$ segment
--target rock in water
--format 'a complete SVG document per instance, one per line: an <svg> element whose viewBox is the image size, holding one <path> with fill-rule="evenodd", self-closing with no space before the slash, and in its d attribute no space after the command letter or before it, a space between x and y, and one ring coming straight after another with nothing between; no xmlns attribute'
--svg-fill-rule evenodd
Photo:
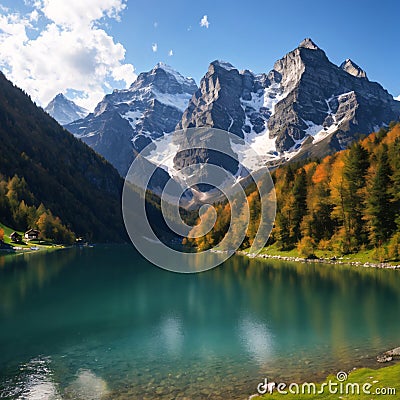
<svg viewBox="0 0 400 400"><path fill-rule="evenodd" d="M383 363L392 361L395 358L400 358L400 347L397 347L382 354L377 356L377 360L379 363Z"/></svg>

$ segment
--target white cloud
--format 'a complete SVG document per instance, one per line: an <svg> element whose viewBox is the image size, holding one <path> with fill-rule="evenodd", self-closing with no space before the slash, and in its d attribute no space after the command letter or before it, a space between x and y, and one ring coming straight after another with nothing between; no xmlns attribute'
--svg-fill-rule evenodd
<svg viewBox="0 0 400 400"><path fill-rule="evenodd" d="M156 29L158 27L158 23L156 20L153 24L153 27Z"/></svg>
<svg viewBox="0 0 400 400"><path fill-rule="evenodd" d="M0 10L0 67L13 82L28 92L35 101L44 106L58 93L70 90L82 93L74 100L79 104L91 110L111 87L113 81L121 81L127 88L136 77L133 66L125 62L125 48L99 26L106 18L118 19L125 6L124 0L58 0L37 0L32 4L33 9L29 14L23 15L6 10ZM38 20L41 24L41 31L38 31Z"/></svg>
<svg viewBox="0 0 400 400"><path fill-rule="evenodd" d="M97 21L105 17L116 19L118 20L121 12L126 6L124 0L67 0L39 0L36 4L48 19L61 26L71 28L77 28L91 26Z"/></svg>
<svg viewBox="0 0 400 400"><path fill-rule="evenodd" d="M172 48L170 51L169 49L168 56L173 56L174 54Z"/></svg>
<svg viewBox="0 0 400 400"><path fill-rule="evenodd" d="M37 10L33 10L29 15L29 17L30 21L35 22L37 22L39 19L39 12Z"/></svg>
<svg viewBox="0 0 400 400"><path fill-rule="evenodd" d="M158 48L158 47L157 43L153 43L152 46L152 50L153 52L157 52Z"/></svg>
<svg viewBox="0 0 400 400"><path fill-rule="evenodd" d="M210 22L209 24L208 17L207 15L204 15L202 19L200 21L200 26L203 27L209 28Z"/></svg>

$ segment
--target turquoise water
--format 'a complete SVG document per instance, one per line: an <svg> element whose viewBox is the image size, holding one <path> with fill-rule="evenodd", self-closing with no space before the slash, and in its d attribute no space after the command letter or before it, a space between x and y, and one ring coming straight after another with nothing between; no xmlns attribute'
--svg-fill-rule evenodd
<svg viewBox="0 0 400 400"><path fill-rule="evenodd" d="M58 251L53 253L0 257L0 398L28 399L245 399L256 390L257 383L266 377L285 382L324 378L328 373L351 369L355 366L376 366L375 357L377 353L400 345L400 271L367 269L315 264L299 264L251 259L235 256L219 268L196 275L185 275L164 271L147 263L129 246L112 246Z"/></svg>

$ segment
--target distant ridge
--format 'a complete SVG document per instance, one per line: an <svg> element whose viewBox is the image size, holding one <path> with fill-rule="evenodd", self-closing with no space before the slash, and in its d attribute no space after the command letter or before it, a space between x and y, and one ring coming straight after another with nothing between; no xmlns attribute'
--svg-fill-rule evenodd
<svg viewBox="0 0 400 400"><path fill-rule="evenodd" d="M163 63L158 63L151 71L141 73L129 89L116 90L105 96L92 113L82 120L76 121L66 125L67 129L102 155L115 166L123 177L134 159L135 152L139 152L154 140L174 131L193 94L198 88L193 78L186 78L169 66Z"/></svg>
<svg viewBox="0 0 400 400"><path fill-rule="evenodd" d="M79 106L74 102L68 99L61 93L60 93L55 96L45 108L45 111L58 121L61 125L65 125L76 120L82 119L88 115L89 111L84 108Z"/></svg>

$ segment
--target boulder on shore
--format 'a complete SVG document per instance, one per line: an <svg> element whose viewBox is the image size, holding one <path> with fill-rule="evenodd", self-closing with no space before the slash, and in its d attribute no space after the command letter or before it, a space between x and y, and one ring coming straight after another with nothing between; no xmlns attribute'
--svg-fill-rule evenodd
<svg viewBox="0 0 400 400"><path fill-rule="evenodd" d="M381 363L389 362L393 360L393 358L400 358L400 347L397 347L382 354L377 356L377 361Z"/></svg>

